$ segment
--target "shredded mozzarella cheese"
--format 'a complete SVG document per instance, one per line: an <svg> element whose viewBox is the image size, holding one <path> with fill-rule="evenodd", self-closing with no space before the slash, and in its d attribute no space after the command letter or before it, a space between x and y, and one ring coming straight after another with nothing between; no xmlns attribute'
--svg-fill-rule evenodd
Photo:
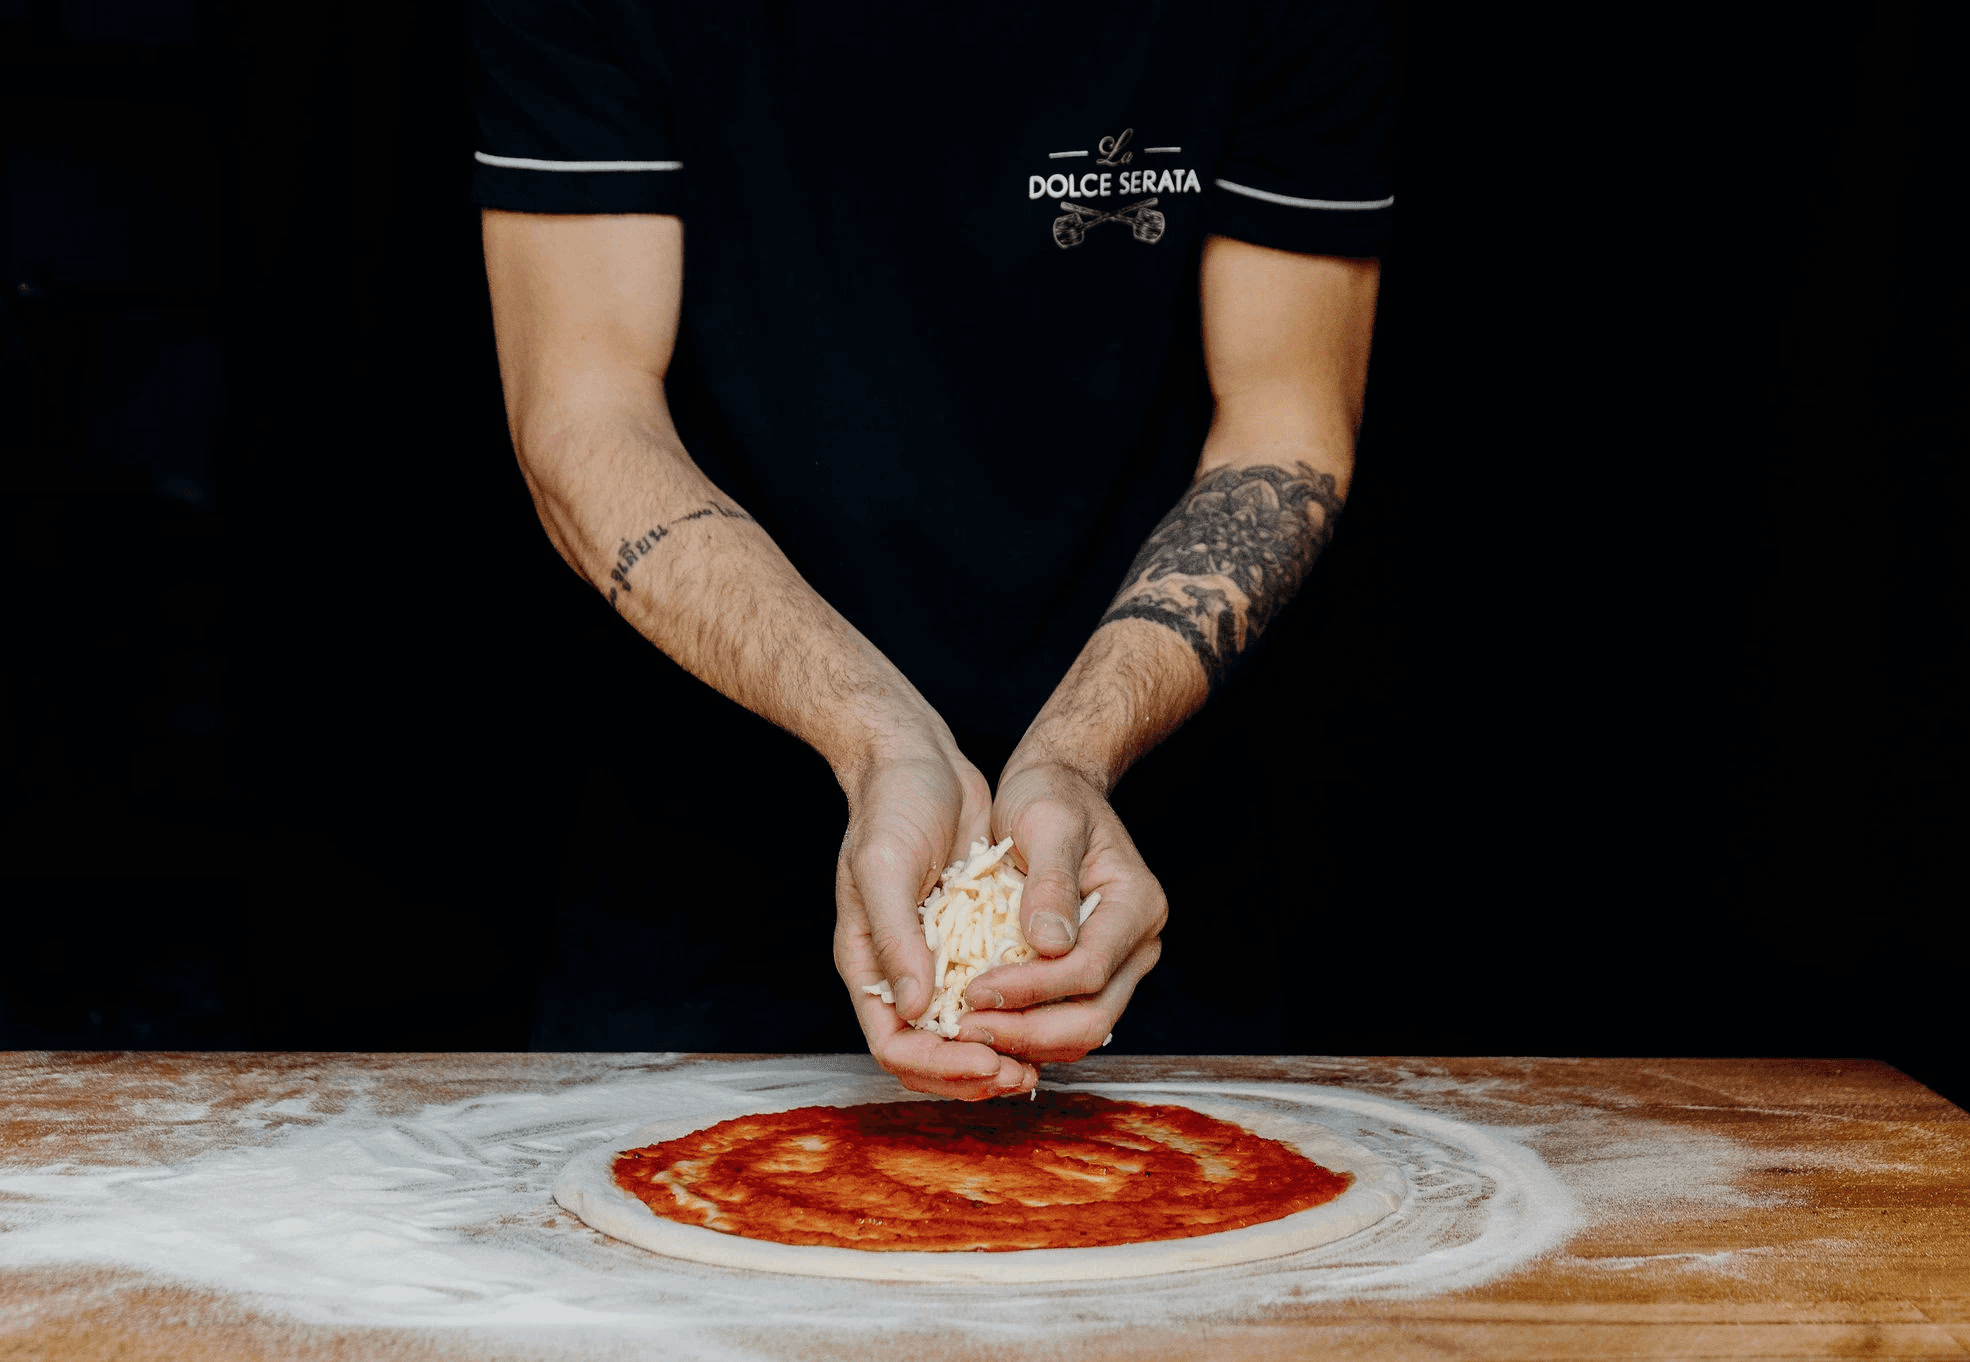
<svg viewBox="0 0 1970 1362"><path fill-rule="evenodd" d="M928 1009L910 1025L950 1038L957 1036L962 1018L970 1009L963 996L971 981L990 967L1039 959L1023 935L1019 913L1024 877L1007 858L1013 844L1009 837L994 846L981 838L972 844L968 858L945 869L939 883L919 909L926 945L933 952L933 997Z"/></svg>
<svg viewBox="0 0 1970 1362"><path fill-rule="evenodd" d="M909 1025L950 1039L957 1036L963 1016L970 1010L963 993L978 975L997 966L1040 959L1024 936L1019 913L1025 877L1007 857L1014 843L1010 837L995 845L981 838L972 843L967 858L948 867L919 910L927 947L933 954L933 998L927 1009ZM893 1005L895 999L889 982L861 986L862 991ZM1077 916L1083 925L1101 899L1097 891L1088 895Z"/></svg>

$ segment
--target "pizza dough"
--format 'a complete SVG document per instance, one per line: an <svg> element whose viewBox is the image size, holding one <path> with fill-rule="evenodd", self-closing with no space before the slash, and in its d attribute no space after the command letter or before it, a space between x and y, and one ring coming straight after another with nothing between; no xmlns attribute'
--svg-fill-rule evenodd
<svg viewBox="0 0 1970 1362"><path fill-rule="evenodd" d="M622 1150L682 1137L708 1122L661 1122L578 1156L565 1168L554 1189L554 1200L591 1226L611 1236L667 1256L729 1267L800 1275L877 1280L1006 1283L1117 1279L1224 1266L1269 1258L1329 1243L1379 1222L1400 1205L1407 1186L1396 1166L1310 1122L1187 1096L1180 1104L1286 1144L1327 1168L1353 1175L1353 1184L1333 1201L1267 1223L1190 1238L1090 1248L1037 1249L1002 1252L868 1252L855 1249L791 1245L741 1237L661 1218L614 1181L614 1162ZM1160 1100L1138 1089L1127 1097ZM1106 1085L1095 1084L1070 1089L1096 1092ZM761 1111L792 1110L792 1104Z"/></svg>

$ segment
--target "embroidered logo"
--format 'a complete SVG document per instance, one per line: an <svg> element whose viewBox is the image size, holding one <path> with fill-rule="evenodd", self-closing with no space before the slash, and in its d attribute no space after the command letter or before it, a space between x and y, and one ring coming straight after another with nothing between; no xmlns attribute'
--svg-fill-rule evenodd
<svg viewBox="0 0 1970 1362"><path fill-rule="evenodd" d="M1054 220L1052 234L1057 245L1066 250L1082 243L1089 228L1107 222L1128 224L1136 240L1152 245L1162 238L1166 229L1166 219L1162 213L1155 211L1156 197L1151 197L1112 212L1064 201L1059 203L1064 215Z"/></svg>
<svg viewBox="0 0 1970 1362"><path fill-rule="evenodd" d="M1136 157L1177 156L1184 150L1179 146L1157 146L1129 149L1135 130L1130 126L1118 134L1100 137L1094 148L1048 152L1049 161L1091 159L1095 165L1116 168L1112 171L1029 176L1028 200L1055 199L1062 215L1052 220L1051 236L1063 251L1082 244L1092 228L1111 222L1127 226L1136 241L1153 246L1165 236L1169 224L1159 205L1171 196L1203 192L1196 169L1125 169ZM1093 200L1117 196L1143 196L1120 208L1096 205Z"/></svg>

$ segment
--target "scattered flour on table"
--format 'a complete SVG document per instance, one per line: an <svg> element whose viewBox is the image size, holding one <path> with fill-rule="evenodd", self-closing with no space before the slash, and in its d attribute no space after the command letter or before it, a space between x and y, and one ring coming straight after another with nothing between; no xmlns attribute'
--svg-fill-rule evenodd
<svg viewBox="0 0 1970 1362"><path fill-rule="evenodd" d="M551 1203L548 1190L569 1156L661 1119L711 1122L765 1108L897 1099L902 1091L865 1057L808 1057L629 1071L547 1093L498 1093L388 1117L359 1102L282 1131L271 1143L227 1145L165 1167L10 1166L0 1170L0 1193L9 1194L0 1268L87 1262L149 1271L240 1294L304 1320L350 1325L507 1330L536 1325L630 1343L662 1337L668 1355L714 1358L749 1354L729 1336L730 1326L963 1330L1012 1343L1044 1331L1244 1318L1272 1307L1337 1298L1413 1297L1473 1286L1555 1250L1583 1223L1582 1183L1593 1202L1673 1187L1698 1199L1728 1190L1703 1164L1719 1151L1618 1143L1564 1181L1510 1131L1453 1119L1406 1101L1311 1084L1216 1082L1087 1084L1086 1089L1144 1101L1194 1094L1314 1121L1402 1166L1411 1187L1401 1209L1376 1226L1328 1246L1255 1264L1122 1282L1013 1287L851 1282L743 1272L670 1260L603 1237Z"/></svg>

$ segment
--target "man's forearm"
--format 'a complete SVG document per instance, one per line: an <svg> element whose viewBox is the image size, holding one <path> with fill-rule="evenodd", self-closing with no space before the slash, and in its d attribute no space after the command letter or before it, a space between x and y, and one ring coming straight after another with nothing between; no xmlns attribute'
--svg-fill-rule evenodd
<svg viewBox="0 0 1970 1362"><path fill-rule="evenodd" d="M1129 765L1197 710L1299 588L1332 535L1353 466L1354 435L1360 419L1379 273L1375 263L1298 255L1213 236L1207 243L1202 264L1203 330L1216 411L1194 483L1148 539L1092 638L1033 725L1008 769L1030 760L1070 765L1105 791Z"/></svg>
<svg viewBox="0 0 1970 1362"><path fill-rule="evenodd" d="M1297 592L1330 536L1342 503L1336 477L1301 458L1287 468L1272 464L1231 465L1207 471L1152 533L1132 566L1130 576L1101 623L1137 618L1167 627L1188 644L1214 690L1276 614Z"/></svg>
<svg viewBox="0 0 1970 1362"><path fill-rule="evenodd" d="M1204 472L1148 538L1100 625L1029 730L1014 761L1040 759L1071 765L1103 790L1199 708L1301 586L1331 535L1343 501L1340 479L1303 458L1281 464L1242 462Z"/></svg>
<svg viewBox="0 0 1970 1362"><path fill-rule="evenodd" d="M892 664L802 579L764 530L692 463L656 401L604 400L592 395L560 416L551 405L531 412L527 428L516 432L522 463L544 525L561 555L640 632L675 661L734 700L807 741L841 773L888 745L909 742L939 724L930 707Z"/></svg>

